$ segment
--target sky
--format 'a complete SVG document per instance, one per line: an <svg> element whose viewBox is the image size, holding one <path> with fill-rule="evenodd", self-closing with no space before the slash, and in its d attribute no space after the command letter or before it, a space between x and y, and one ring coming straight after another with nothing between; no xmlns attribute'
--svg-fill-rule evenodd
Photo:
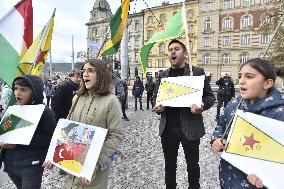
<svg viewBox="0 0 284 189"><path fill-rule="evenodd" d="M72 34L74 37L74 43L75 63L76 61L76 53L80 51L86 51L87 47L87 27L85 24L89 21L90 17L90 13L96 0L33 0L33 17L34 27L33 34L34 40L38 34L51 17L54 8L56 8L56 13L55 20L52 43L52 62L72 62ZM19 0L0 0L0 18L16 4ZM107 0L111 6L112 12L113 14L120 5L121 0ZM143 0L138 0L135 7L136 12L147 8ZM164 0L145 0L147 4L151 7L159 5L160 6ZM131 8L130 13L134 11L135 0L134 2L131 2ZM166 0L172 3L180 2L183 0Z"/></svg>

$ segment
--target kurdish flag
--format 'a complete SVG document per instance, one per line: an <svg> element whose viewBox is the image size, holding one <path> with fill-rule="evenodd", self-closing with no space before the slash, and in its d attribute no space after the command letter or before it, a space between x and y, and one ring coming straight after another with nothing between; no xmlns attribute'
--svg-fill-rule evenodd
<svg viewBox="0 0 284 189"><path fill-rule="evenodd" d="M54 24L55 10L54 10L53 14L48 22L44 27L35 40L26 53L20 61L19 64L21 65L25 65L28 69L23 73L29 73L33 75L40 75L42 69L43 69L45 61L47 58L49 50L50 50Z"/></svg>
<svg viewBox="0 0 284 189"><path fill-rule="evenodd" d="M11 87L12 81L16 76L17 66L19 61L19 57L22 52L24 46L29 46L32 39L32 0L23 0L18 3L8 12L0 19L0 65L2 69L0 69L0 78L3 80Z"/></svg>
<svg viewBox="0 0 284 189"><path fill-rule="evenodd" d="M117 53L120 46L120 44L123 34L124 30L126 26L129 8L130 4L130 0L123 0L122 4L121 5L111 19L110 24L111 36L111 40L109 41L101 52L99 56L111 55Z"/></svg>
<svg viewBox="0 0 284 189"><path fill-rule="evenodd" d="M41 104L39 105L22 105L24 106L19 105L9 106L6 112L5 113L3 118L0 123L0 142L2 142L10 144L18 144L29 145L35 131L40 120L42 114L45 108L45 105Z"/></svg>
<svg viewBox="0 0 284 189"><path fill-rule="evenodd" d="M272 189L283 188L283 183L279 183L282 181L284 173L284 139L283 135L284 131L284 123L280 121L243 111L237 110L228 138L228 143L225 151L221 157L242 171L247 174L255 174L262 179L264 185ZM279 108L279 111L284 111L283 108Z"/></svg>
<svg viewBox="0 0 284 189"><path fill-rule="evenodd" d="M139 61L142 67L142 70L144 74L145 76L148 64L148 57L150 52L152 48L156 42L168 40L179 37L180 36L184 33L184 28L182 16L182 12L181 10L177 12L167 23L164 30L162 30L154 35L149 40L139 51Z"/></svg>

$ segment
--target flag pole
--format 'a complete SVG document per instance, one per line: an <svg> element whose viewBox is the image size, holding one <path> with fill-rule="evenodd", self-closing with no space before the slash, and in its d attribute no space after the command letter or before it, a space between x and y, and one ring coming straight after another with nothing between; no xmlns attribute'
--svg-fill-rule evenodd
<svg viewBox="0 0 284 189"><path fill-rule="evenodd" d="M54 8L54 11L50 19L49 20L48 24L45 25L44 31L41 37L38 49L37 50L37 54L34 59L33 64L31 68L29 73L31 74L32 71L35 66L36 61L39 55L43 41L46 35L48 29L51 22L52 17L54 17L56 10L56 8Z"/></svg>
<svg viewBox="0 0 284 189"><path fill-rule="evenodd" d="M186 15L185 4L185 0L183 2L182 12L183 24L185 32L186 44L186 46L188 54L188 61L190 72L190 76L193 76L192 68L191 55L191 51L189 41L189 33L188 28Z"/></svg>
<svg viewBox="0 0 284 189"><path fill-rule="evenodd" d="M101 46L97 54L96 58L98 58L102 49L103 49L103 47L107 41L108 35L109 35L110 27L111 26L109 26L105 37L102 44L101 45Z"/></svg>
<svg viewBox="0 0 284 189"><path fill-rule="evenodd" d="M72 34L72 70L74 70L74 37Z"/></svg>

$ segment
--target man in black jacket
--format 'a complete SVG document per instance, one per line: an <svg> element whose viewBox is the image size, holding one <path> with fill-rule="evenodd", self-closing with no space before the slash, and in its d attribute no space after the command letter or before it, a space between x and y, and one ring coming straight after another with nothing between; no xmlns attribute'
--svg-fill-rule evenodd
<svg viewBox="0 0 284 189"><path fill-rule="evenodd" d="M67 118L69 111L72 105L72 100L75 93L78 89L81 81L81 74L79 70L72 70L68 76L68 81L59 86L58 87L56 91L54 93L53 98L52 96L51 107L52 109L55 114L56 120L57 121L61 118Z"/></svg>
<svg viewBox="0 0 284 189"><path fill-rule="evenodd" d="M199 178L200 178L199 155L199 150L200 138L205 135L205 130L203 121L202 112L212 107L215 101L215 97L207 79L205 79L204 84L202 100L203 106L200 108L193 104L190 108L186 107L165 107L158 103L154 109L155 113L161 114L159 130L159 135L161 136L161 140L165 161L165 178L166 188L169 189L176 188L176 177L177 159L179 144L182 144L187 164L188 179L189 189L200 189ZM157 83L154 97L157 98L158 88L162 78L182 76L190 76L190 70L188 64L186 64L186 56L187 52L184 44L175 39L169 43L168 50L168 56L171 63L171 67L160 74ZM193 75L196 76L205 75L204 70L201 68L193 66Z"/></svg>
<svg viewBox="0 0 284 189"><path fill-rule="evenodd" d="M132 95L134 96L135 102L135 111L137 111L137 98L139 99L140 105L140 110L143 111L142 104L142 97L144 89L143 82L141 81L139 75L138 77L137 75L136 80L134 83L132 91Z"/></svg>
<svg viewBox="0 0 284 189"><path fill-rule="evenodd" d="M154 84L153 80L151 75L148 79L147 84L146 82L145 88L147 92L147 108L145 109L149 109L149 102L150 102L152 106L152 110L154 107L153 95L155 88L155 82Z"/></svg>

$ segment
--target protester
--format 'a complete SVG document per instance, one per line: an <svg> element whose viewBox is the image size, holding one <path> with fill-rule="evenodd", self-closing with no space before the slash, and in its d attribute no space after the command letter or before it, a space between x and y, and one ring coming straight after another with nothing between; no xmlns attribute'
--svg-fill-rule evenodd
<svg viewBox="0 0 284 189"><path fill-rule="evenodd" d="M83 177L79 178L68 174L66 184L66 188L82 188L86 189L90 188L95 189L106 189L108 184L108 179L111 169L109 165L109 161L116 152L118 146L122 139L122 121L121 116L122 116L120 104L117 98L112 92L112 74L106 63L101 60L89 60L82 68L83 80L77 95L73 98L73 102L71 110L69 114L70 120L108 129L108 132L98 159L94 173L90 181ZM44 167L51 168L51 162L45 162Z"/></svg>
<svg viewBox="0 0 284 189"><path fill-rule="evenodd" d="M70 72L68 76L68 81L57 87L57 90L54 92L51 103L51 107L54 113L55 113L56 121L57 121L61 118L66 118L68 114L72 104L72 99L75 93L79 88L81 80L81 75L80 71L75 69Z"/></svg>
<svg viewBox="0 0 284 189"><path fill-rule="evenodd" d="M132 95L134 96L135 102L135 111L137 111L137 98L139 98L140 106L140 110L143 111L144 111L142 107L142 97L144 89L143 82L141 81L139 75L138 77L137 75L136 80L134 83L132 91Z"/></svg>
<svg viewBox="0 0 284 189"><path fill-rule="evenodd" d="M126 112L126 108L128 97L128 90L127 79L124 79L123 81L123 85L125 96L125 97L121 104L122 108L123 118L125 121L129 121L129 118L127 116L125 110Z"/></svg>
<svg viewBox="0 0 284 189"><path fill-rule="evenodd" d="M48 82L45 87L44 91L46 96L47 101L47 105L49 108L50 104L50 101L54 91L53 88L51 81L52 80L48 80Z"/></svg>
<svg viewBox="0 0 284 189"><path fill-rule="evenodd" d="M8 144L0 143L2 150L0 157L0 167L4 161L4 171L8 173L8 175L18 189L41 189L41 184L43 172L42 163L43 163L47 153L50 141L52 137L56 124L54 113L46 106L36 129L32 139L29 145L22 145ZM42 81L39 77L29 75L25 75L17 78L13 81L12 89L15 96L17 105L34 105L43 103L43 95L44 85Z"/></svg>
<svg viewBox="0 0 284 189"><path fill-rule="evenodd" d="M228 133L224 133L227 126L235 113L236 109L240 109L245 111L282 121L284 121L284 100L279 91L273 86L276 78L276 70L273 64L268 61L257 58L256 59L252 59L241 65L239 75L240 96L228 103L228 104L220 118L218 126L213 134L211 143L214 151L219 152L225 148ZM245 188L247 189L264 188L261 178L257 177L257 173L247 175L237 168L225 160L221 158L219 169L219 176L221 188L227 189L228 188L236 188L240 189ZM223 142L220 140L224 134ZM282 78L284 75L282 72Z"/></svg>
<svg viewBox="0 0 284 189"><path fill-rule="evenodd" d="M226 75L220 78L216 83L219 87L218 91L217 92L217 98L218 102L217 109L216 121L220 120L219 119L220 114L220 110L223 104L225 108L227 104L234 96L235 98L235 91L234 84L231 80L230 76L226 74Z"/></svg>
<svg viewBox="0 0 284 189"><path fill-rule="evenodd" d="M153 80L151 75L148 79L147 84L146 82L145 88L147 92L147 108L145 109L149 109L149 102L151 103L152 109L154 108L153 93L154 95L155 87L155 82L154 84Z"/></svg>
<svg viewBox="0 0 284 189"><path fill-rule="evenodd" d="M200 108L193 104L190 108L182 107L165 107L158 103L154 109L155 113L161 114L159 133L161 140L165 161L165 181L167 189L176 188L177 185L176 180L176 176L177 160L179 144L182 144L187 164L188 179L189 189L200 189L199 178L200 178L199 155L199 150L200 138L205 135L205 130L203 121L202 112L212 107L215 101L215 97L207 79L205 79L202 100L203 105ZM171 67L160 74L158 79L154 98L157 98L158 88L162 78L182 76L190 76L190 71L189 66L186 62L186 57L187 53L185 45L181 42L175 39L169 43L168 50L168 55L171 65ZM204 70L201 68L193 66L193 75L196 76L205 75Z"/></svg>

